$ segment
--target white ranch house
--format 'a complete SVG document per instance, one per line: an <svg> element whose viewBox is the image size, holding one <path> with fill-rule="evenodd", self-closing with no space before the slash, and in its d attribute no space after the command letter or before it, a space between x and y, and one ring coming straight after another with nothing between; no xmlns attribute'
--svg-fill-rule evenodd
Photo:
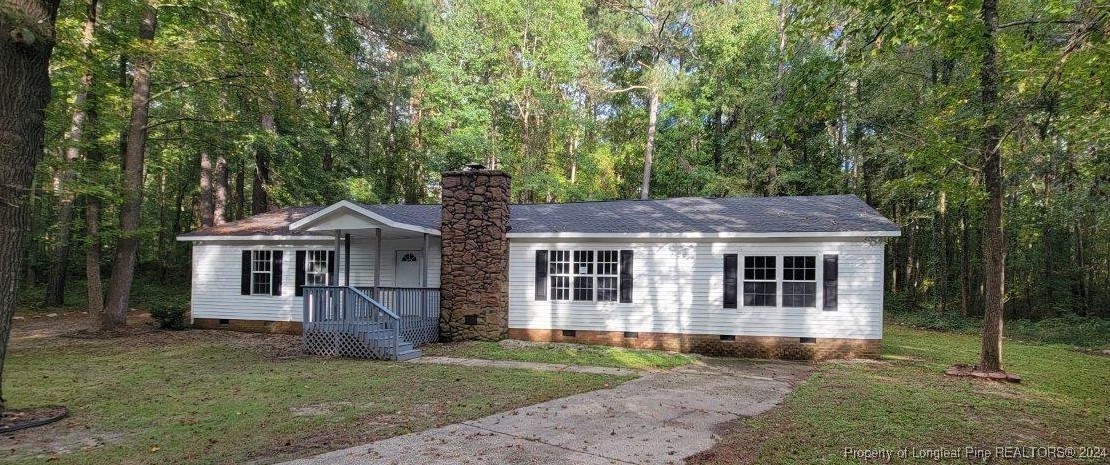
<svg viewBox="0 0 1110 465"><path fill-rule="evenodd" d="M419 357L418 345L438 340L503 339L581 342L753 357L812 358L874 356L882 339L884 239L899 235L898 227L855 196L687 198L524 205L509 205L509 177L502 172L470 167L444 174L442 205L366 205L343 201L328 206L286 208L179 236L193 244L192 316L195 327L303 333L307 351L324 354L399 359Z"/></svg>

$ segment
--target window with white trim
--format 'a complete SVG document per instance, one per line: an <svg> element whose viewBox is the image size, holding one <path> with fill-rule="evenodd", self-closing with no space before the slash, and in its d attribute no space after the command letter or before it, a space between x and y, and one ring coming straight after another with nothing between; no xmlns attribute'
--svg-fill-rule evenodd
<svg viewBox="0 0 1110 465"><path fill-rule="evenodd" d="M251 295L271 295L272 287L272 251L266 250L251 250Z"/></svg>
<svg viewBox="0 0 1110 465"><path fill-rule="evenodd" d="M617 301L619 294L619 251L613 250L597 251L597 286L596 301Z"/></svg>
<svg viewBox="0 0 1110 465"><path fill-rule="evenodd" d="M573 300L578 301L592 301L594 298L594 251L573 251L574 263L573 269L574 273L574 287Z"/></svg>
<svg viewBox="0 0 1110 465"><path fill-rule="evenodd" d="M571 266L571 252L568 251L550 250L549 266L550 294L552 300L570 300Z"/></svg>
<svg viewBox="0 0 1110 465"><path fill-rule="evenodd" d="M328 261L329 253L325 250L309 250L305 259L304 268L305 280L304 285L311 286L325 286L329 285L329 265Z"/></svg>
<svg viewBox="0 0 1110 465"><path fill-rule="evenodd" d="M743 306L756 306L773 307L777 305L776 299L777 295L776 266L777 256L744 256Z"/></svg>
<svg viewBox="0 0 1110 465"><path fill-rule="evenodd" d="M816 307L816 256L783 256L782 307Z"/></svg>
<svg viewBox="0 0 1110 465"><path fill-rule="evenodd" d="M606 301L615 302L619 300L620 252L616 250L550 250L548 260L549 299L556 301Z"/></svg>

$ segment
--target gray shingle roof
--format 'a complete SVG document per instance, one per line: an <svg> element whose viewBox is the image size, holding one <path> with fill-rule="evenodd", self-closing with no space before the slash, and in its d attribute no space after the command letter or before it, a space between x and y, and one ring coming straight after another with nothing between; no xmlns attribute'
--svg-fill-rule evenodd
<svg viewBox="0 0 1110 465"><path fill-rule="evenodd" d="M511 210L512 232L523 233L556 232L591 233L738 233L888 231L898 231L898 227L854 195L831 195L827 196L779 197L681 198L641 201L637 200L525 205L514 205Z"/></svg>
<svg viewBox="0 0 1110 465"><path fill-rule="evenodd" d="M553 204L511 205L511 233L720 233L897 232L899 227L854 195L830 195L825 196L700 198L681 198L642 201L638 200L600 201ZM185 234L182 236L239 236L261 234L292 234L287 225L324 208L318 206L288 208ZM368 209L398 222L433 229L439 229L440 205L362 205Z"/></svg>

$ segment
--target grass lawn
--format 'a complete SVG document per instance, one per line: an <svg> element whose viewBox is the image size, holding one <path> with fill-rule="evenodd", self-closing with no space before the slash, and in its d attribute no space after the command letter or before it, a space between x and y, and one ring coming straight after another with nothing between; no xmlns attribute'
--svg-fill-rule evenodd
<svg viewBox="0 0 1110 465"><path fill-rule="evenodd" d="M648 350L641 350L602 346L571 344L531 344L520 346L510 344L504 345L494 342L467 342L448 344L433 344L424 347L425 355L502 360L611 367L638 369L666 369L693 363L697 358L686 354Z"/></svg>
<svg viewBox="0 0 1110 465"><path fill-rule="evenodd" d="M17 328L5 370L5 394L13 408L61 403L71 409L71 418L49 426L27 430L0 438L0 460L15 462L42 462L35 455L58 459L53 463L217 463L267 462L303 456L478 417L513 408L616 384L625 379L610 376L317 358L297 355L297 337L208 331L154 332L110 340L76 340L25 332ZM49 441L45 450L34 444ZM58 453L67 448L75 452Z"/></svg>
<svg viewBox="0 0 1110 465"><path fill-rule="evenodd" d="M979 339L971 335L928 332L888 324L883 342L883 361L825 363L780 406L766 414L735 424L718 447L700 456L695 463L861 463L859 458L844 457L844 448L867 449L922 449L1013 446L1110 447L1110 357L1083 354L1061 345L1036 345L1007 342L1003 350L1006 369L1024 377L1020 385L945 377L942 370L952 363L974 363L978 361ZM1006 463L1047 463L1043 460L1000 460ZM1109 463L1109 457L1075 463ZM943 463L968 462L964 458L939 460ZM923 463L935 461L921 458L907 461ZM895 457L893 463L906 462Z"/></svg>

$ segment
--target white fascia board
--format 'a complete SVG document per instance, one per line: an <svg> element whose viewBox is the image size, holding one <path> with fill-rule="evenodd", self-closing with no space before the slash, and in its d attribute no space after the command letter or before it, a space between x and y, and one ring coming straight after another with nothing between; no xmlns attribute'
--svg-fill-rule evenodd
<svg viewBox="0 0 1110 465"><path fill-rule="evenodd" d="M289 229L294 231L305 229L318 220L334 212L344 208L364 216L374 221L393 228L435 235L441 234L438 230L394 221L347 200L342 200L302 219L290 224Z"/></svg>
<svg viewBox="0 0 1110 465"><path fill-rule="evenodd" d="M726 232L704 233L699 232L679 233L578 233L574 232L530 233L508 233L508 238L531 239L675 239L726 239L769 238L835 238L858 237L898 237L902 234L898 231L849 231L847 232L782 232L760 233Z"/></svg>
<svg viewBox="0 0 1110 465"><path fill-rule="evenodd" d="M193 242L206 241L332 241L334 237L321 235L260 235L238 236L227 235L209 236L177 236L176 240L181 241Z"/></svg>

